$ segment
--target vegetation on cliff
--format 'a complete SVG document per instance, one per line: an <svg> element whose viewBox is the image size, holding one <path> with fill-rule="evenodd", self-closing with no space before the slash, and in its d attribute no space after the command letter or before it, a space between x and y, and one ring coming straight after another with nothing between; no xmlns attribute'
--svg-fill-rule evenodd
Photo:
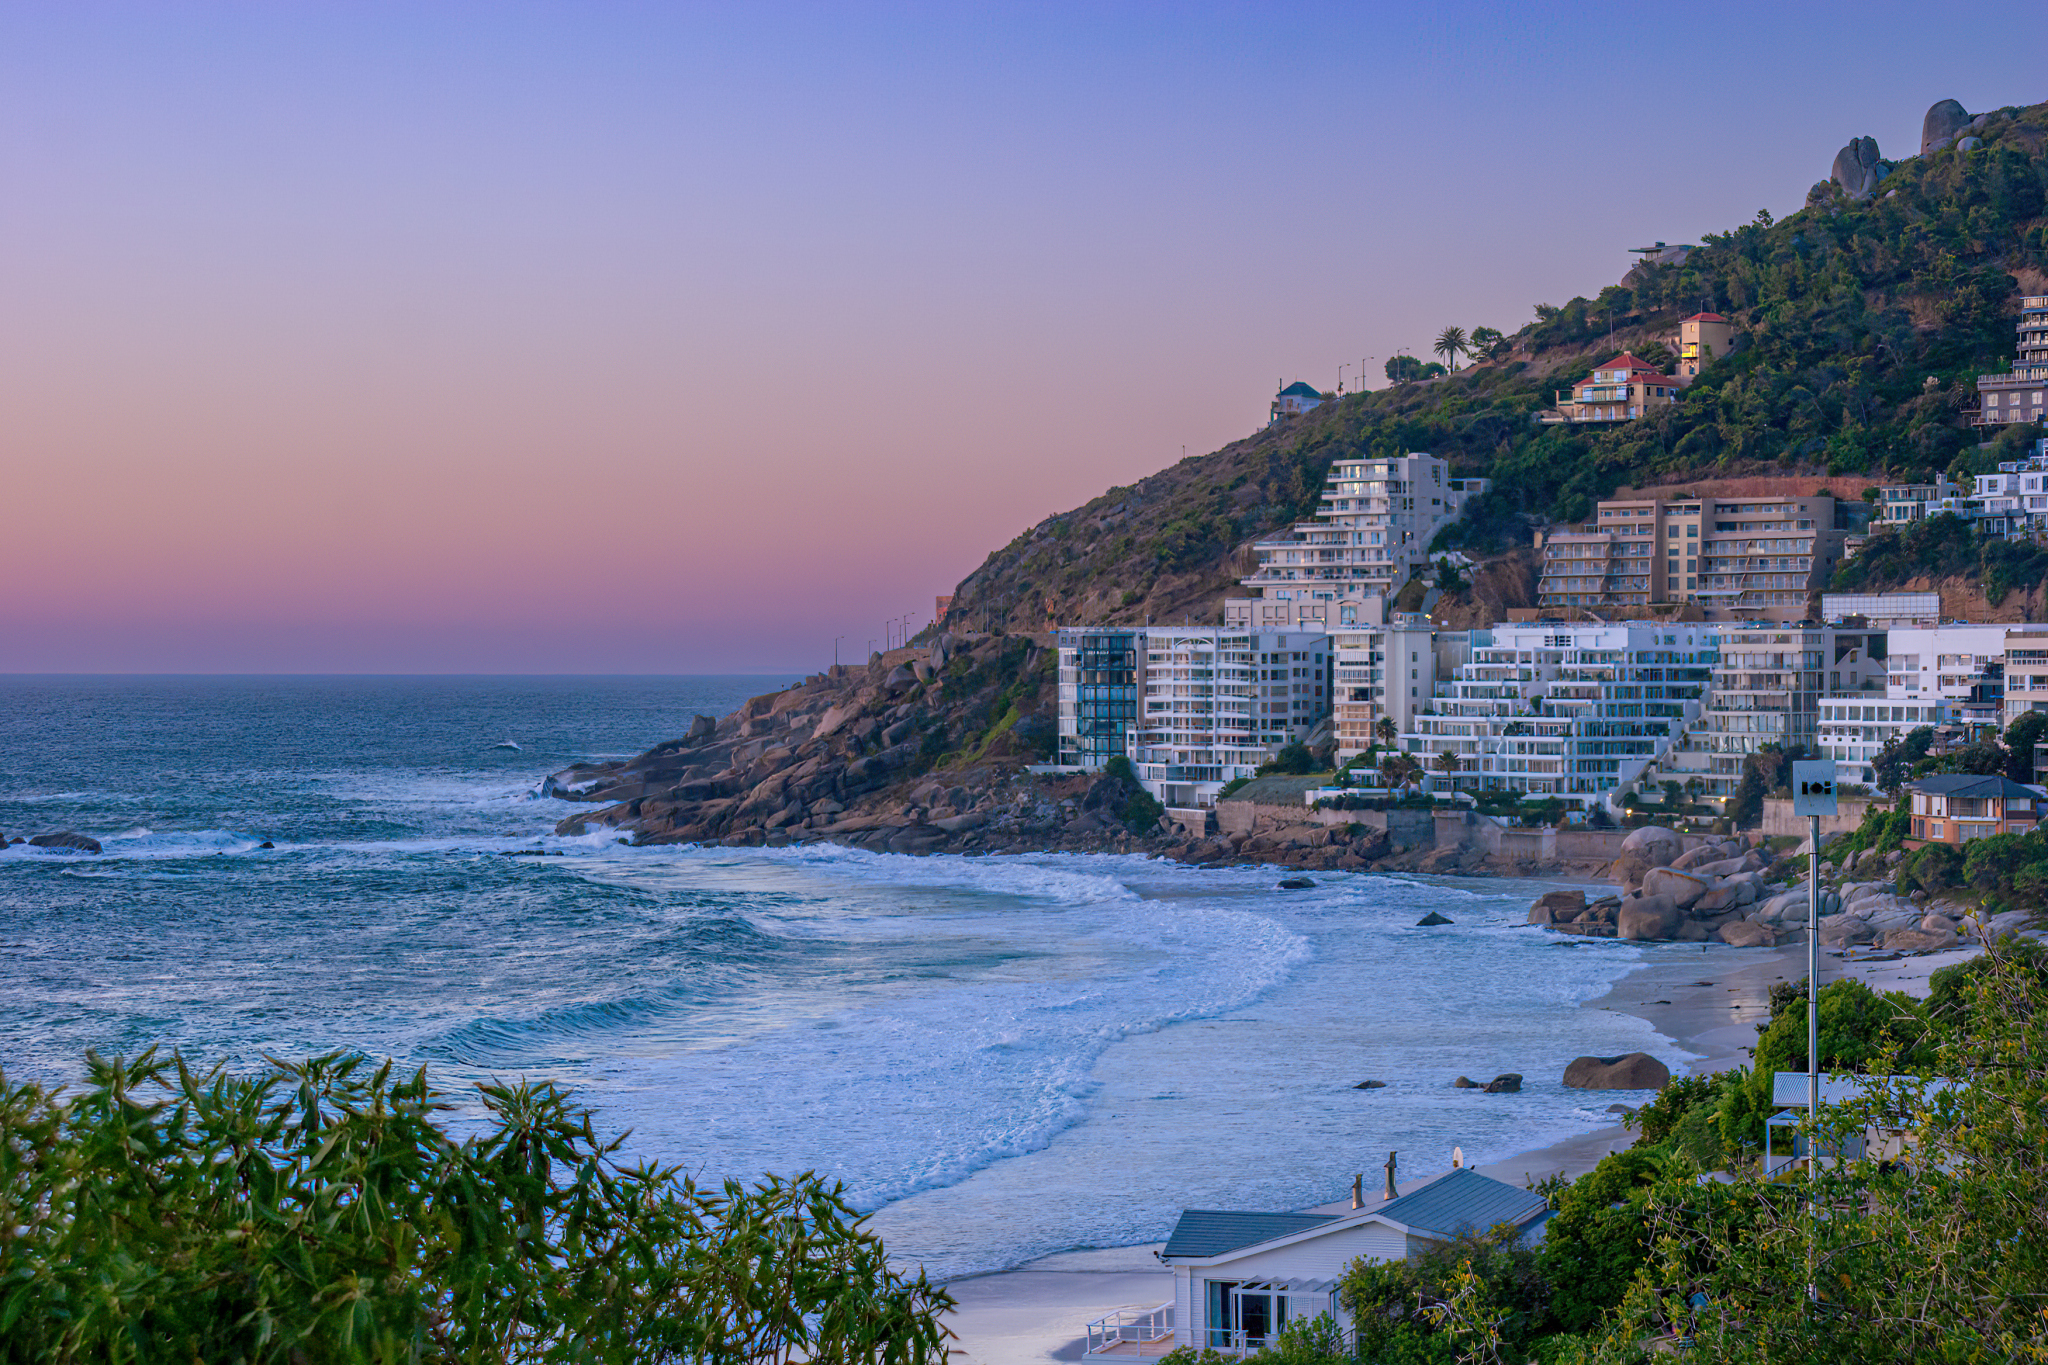
<svg viewBox="0 0 2048 1365"><path fill-rule="evenodd" d="M1429 380L1349 396L1047 519L1001 549L957 587L952 610L969 627L1209 618L1249 564L1245 544L1313 514L1327 467L1334 458L1425 451L1449 458L1456 474L1496 480L1446 542L1491 552L1520 539L1525 517L1577 521L1615 487L1738 475L1969 472L1997 457L1980 451L1963 410L1974 403L1974 377L2008 363L2019 290L2048 290L2048 104L1989 122L1980 149L1943 151L1904 161L1865 203L1826 193L1783 221L1766 215L1704 240L1682 263L1641 265L1621 284L1559 306L1541 305L1503 358ZM1721 311L1744 328L1735 352L1711 365L1672 408L1611 429L1536 425L1534 415L1616 349L1649 350L1689 312Z"/></svg>

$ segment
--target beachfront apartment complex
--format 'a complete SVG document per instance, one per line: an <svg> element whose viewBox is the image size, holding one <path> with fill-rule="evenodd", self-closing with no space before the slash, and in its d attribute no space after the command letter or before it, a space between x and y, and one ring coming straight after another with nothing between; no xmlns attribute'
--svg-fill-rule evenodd
<svg viewBox="0 0 2048 1365"><path fill-rule="evenodd" d="M1428 559L1428 547L1437 534L1462 516L1469 499L1491 489L1489 480L1451 478L1447 462L1429 454L1411 453L1403 456L1341 459L1330 466L1316 521L1295 524L1287 533L1254 543L1257 571L1239 581L1269 602L1332 601L1348 596L1393 595Z"/></svg>
<svg viewBox="0 0 2048 1365"><path fill-rule="evenodd" d="M1330 714L1331 656L1328 636L1319 632L1237 632L1224 627L1147 627L1140 661L1138 718L1127 733L1127 751L1141 783L1165 806L1183 808L1212 806L1221 786L1239 777L1249 778L1287 743L1307 740Z"/></svg>
<svg viewBox="0 0 2048 1365"><path fill-rule="evenodd" d="M1464 632L1436 632L1425 615L1397 613L1382 623L1375 612L1373 621L1336 626L1331 637L1334 654L1333 723L1338 764L1348 762L1381 741L1381 723L1390 721L1397 733L1413 731L1416 717L1424 713L1434 701L1439 658L1467 642Z"/></svg>
<svg viewBox="0 0 2048 1365"><path fill-rule="evenodd" d="M1825 583L1843 554L1844 530L1839 527L1837 499L1824 491L1802 496L1706 498L1648 491L1599 502L1595 523L1579 529L1546 534L1539 543L1545 558L1539 585L1539 610L1646 611L1651 604L1693 603L1708 620L1799 620L1806 616L1809 594Z"/></svg>
<svg viewBox="0 0 2048 1365"><path fill-rule="evenodd" d="M1186 808L1212 804L1216 790L1233 778L1250 776L1286 744L1307 739L1330 715L1331 655L1329 637L1321 631L1240 631L1215 626L1065 627L1056 633L1059 651L1057 763L1064 767L1099 771L1113 755L1131 759L1142 783L1166 805Z"/></svg>
<svg viewBox="0 0 2048 1365"><path fill-rule="evenodd" d="M1539 798L1556 796L1589 809L1638 778L1697 721L1718 659L1717 630L1701 623L1619 622L1615 623L1536 622L1468 632L1463 661L1445 670L1428 710L1415 716L1399 740L1403 749L1422 763L1434 788L1476 791L1505 790ZM1456 769L1445 771L1446 753Z"/></svg>

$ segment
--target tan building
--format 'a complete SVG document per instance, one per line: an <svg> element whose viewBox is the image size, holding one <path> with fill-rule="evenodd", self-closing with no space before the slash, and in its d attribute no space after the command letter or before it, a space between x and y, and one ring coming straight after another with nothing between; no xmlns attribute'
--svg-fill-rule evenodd
<svg viewBox="0 0 2048 1365"><path fill-rule="evenodd" d="M1679 351L1676 375L1682 386L1689 385L1700 373L1703 368L1730 352L1737 329L1731 321L1716 313L1702 312L1680 320Z"/></svg>
<svg viewBox="0 0 2048 1365"><path fill-rule="evenodd" d="M1539 585L1539 610L1622 608L1689 602L1698 605L1710 619L1763 619L1793 621L1805 618L1809 592L1825 584L1843 554L1844 532L1836 527L1836 500L1828 493L1801 496L1712 499L1648 496L1602 501L1594 525L1547 535L1543 542L1544 566Z"/></svg>
<svg viewBox="0 0 2048 1365"><path fill-rule="evenodd" d="M1541 416L1545 423L1604 423L1634 420L1657 408L1672 405L1684 386L1677 377L1664 374L1661 369L1624 352L1607 361L1573 389L1569 397L1559 391L1556 409Z"/></svg>
<svg viewBox="0 0 2048 1365"><path fill-rule="evenodd" d="M1977 377L1980 405L1972 424L1980 426L2007 425L2018 422L2041 423L2048 412L2048 296L2026 296L2022 297L2014 366L2009 373Z"/></svg>

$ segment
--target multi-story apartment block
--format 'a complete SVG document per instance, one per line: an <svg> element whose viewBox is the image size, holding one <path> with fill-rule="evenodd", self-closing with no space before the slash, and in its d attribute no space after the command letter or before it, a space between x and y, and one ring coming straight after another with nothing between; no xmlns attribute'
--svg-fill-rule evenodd
<svg viewBox="0 0 2048 1365"><path fill-rule="evenodd" d="M1469 790L1510 790L1537 797L1558 796L1587 809L1601 803L1667 754L1702 713L1703 699L1717 662L1716 632L1710 626L1639 621L1601 624L1537 622L1470 632L1469 658L1438 683L1430 711L1417 716L1401 743L1430 772L1432 785ZM1455 754L1457 772L1445 773L1440 755Z"/></svg>
<svg viewBox="0 0 2048 1365"><path fill-rule="evenodd" d="M1679 377L1664 374L1661 369L1624 351L1594 370L1588 379L1575 386L1568 398L1562 390L1555 395L1556 407L1539 419L1547 423L1606 423L1630 421L1676 401L1684 384Z"/></svg>
<svg viewBox="0 0 2048 1365"><path fill-rule="evenodd" d="M1679 757L1661 776L1686 780L1695 773L1703 778L1706 794L1721 800L1733 795L1741 779L1744 757L1770 743L1787 749L1795 744L1813 752L1817 744L1821 700L1832 664L1839 675L1838 645L1864 659L1873 632L1812 625L1768 626L1723 626L1703 723L1684 745L1694 758Z"/></svg>
<svg viewBox="0 0 2048 1365"><path fill-rule="evenodd" d="M1714 619L1803 619L1810 590L1825 582L1842 555L1845 532L1837 526L1838 506L1831 494L1818 493L1774 499L1706 499L1648 495L1602 501L1594 526L1546 535L1538 601L1540 609L1644 607L1651 603L1695 602Z"/></svg>
<svg viewBox="0 0 2048 1365"><path fill-rule="evenodd" d="M1145 631L1130 627L1087 627L1059 629L1056 638L1059 651L1057 760L1060 764L1098 770L1113 756L1126 753L1126 733L1138 718L1140 652L1145 649Z"/></svg>
<svg viewBox="0 0 2048 1365"><path fill-rule="evenodd" d="M1951 624L1929 627L1894 629L1888 635L1887 699L1945 703L1943 717L1966 728L1999 727L2004 710L2004 677L2007 640L2014 627L2001 624Z"/></svg>
<svg viewBox="0 0 2048 1365"><path fill-rule="evenodd" d="M1902 739L1915 728L1938 727L1951 721L1944 705L1938 701L1898 702L1874 693L1823 696L1821 706L1822 713L1817 738L1819 756L1836 760L1839 780L1875 787L1878 783L1872 761L1887 743Z"/></svg>
<svg viewBox="0 0 2048 1365"><path fill-rule="evenodd" d="M1139 716L1126 733L1126 750L1143 785L1166 806L1193 808L1213 804L1220 787L1237 777L1249 777L1285 743L1306 739L1330 715L1330 639L1321 632L1248 632L1214 627L1149 627L1141 632Z"/></svg>
<svg viewBox="0 0 2048 1365"><path fill-rule="evenodd" d="M1886 526L1897 526L1925 519L1929 505L1961 495L1962 489L1942 476L1937 476L1934 483L1881 485L1878 507L1874 511L1879 523Z"/></svg>
<svg viewBox="0 0 2048 1365"><path fill-rule="evenodd" d="M1702 312L1681 320L1676 375L1682 385L1689 385L1699 374L1703 368L1732 350L1736 327L1730 320L1716 313Z"/></svg>
<svg viewBox="0 0 2048 1365"><path fill-rule="evenodd" d="M1428 454L1412 453L1405 456L1345 459L1331 465L1316 521L1295 524L1286 534L1255 543L1258 571L1239 581L1270 601L1333 601L1343 596L1392 595L1427 558L1427 548L1437 533L1462 516L1467 500L1491 488L1487 479L1451 479L1447 462Z"/></svg>
<svg viewBox="0 0 2048 1365"><path fill-rule="evenodd" d="M1349 761L1379 742L1381 721L1391 721L1396 733L1413 732L1415 718L1432 704L1440 651L1449 646L1420 614L1396 614L1391 621L1337 627L1331 636L1335 655L1333 715L1339 763Z"/></svg>
<svg viewBox="0 0 2048 1365"><path fill-rule="evenodd" d="M2017 422L2042 422L2048 411L2048 296L2023 296L2018 326L2014 367L2005 374L1978 376L1979 410L1972 423L1981 426L2007 425Z"/></svg>
<svg viewBox="0 0 2048 1365"><path fill-rule="evenodd" d="M1322 394L1304 382L1298 381L1279 389L1269 409L1269 427L1313 409L1324 401Z"/></svg>
<svg viewBox="0 0 2048 1365"><path fill-rule="evenodd" d="M2006 636L2002 673L2002 721L2007 726L2024 714L2031 712L2048 712L2048 626L2014 626Z"/></svg>

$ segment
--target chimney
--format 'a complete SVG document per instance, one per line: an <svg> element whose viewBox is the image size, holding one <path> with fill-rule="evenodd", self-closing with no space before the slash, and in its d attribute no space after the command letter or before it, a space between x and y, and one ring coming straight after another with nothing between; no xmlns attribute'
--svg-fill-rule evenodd
<svg viewBox="0 0 2048 1365"><path fill-rule="evenodd" d="M1390 1151L1385 1167L1386 1180L1385 1189L1385 1199L1394 1200L1398 1195L1396 1184L1397 1151Z"/></svg>
<svg viewBox="0 0 2048 1365"><path fill-rule="evenodd" d="M1351 1207L1355 1211L1364 1208L1362 1189L1363 1175L1361 1173L1354 1176Z"/></svg>

